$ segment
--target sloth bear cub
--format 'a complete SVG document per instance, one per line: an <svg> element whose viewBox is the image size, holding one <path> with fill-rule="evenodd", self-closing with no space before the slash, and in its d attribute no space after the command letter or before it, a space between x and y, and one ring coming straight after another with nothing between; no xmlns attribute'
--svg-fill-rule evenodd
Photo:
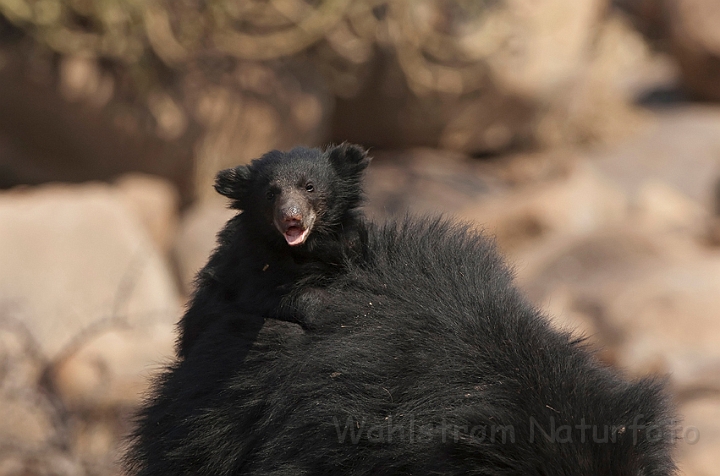
<svg viewBox="0 0 720 476"><path fill-rule="evenodd" d="M202 332L216 319L242 313L293 320L293 307L288 296L292 287L318 285L339 271L346 254L359 247L357 243L361 238L363 217L358 208L362 201L361 180L369 161L365 151L355 146L344 144L324 151L299 147L287 152L271 151L248 165L218 172L215 188L221 194L232 199L231 207L243 211L228 222L218 236L218 246L196 280L196 290L189 307L180 323L178 355L185 358Z"/></svg>

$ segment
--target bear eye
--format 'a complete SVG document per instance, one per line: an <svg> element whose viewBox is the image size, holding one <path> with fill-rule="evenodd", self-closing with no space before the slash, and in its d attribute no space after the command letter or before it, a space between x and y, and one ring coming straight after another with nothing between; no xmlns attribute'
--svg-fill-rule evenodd
<svg viewBox="0 0 720 476"><path fill-rule="evenodd" d="M305 187L306 191L309 192L313 192L314 190L314 185L311 183L307 183Z"/></svg>
<svg viewBox="0 0 720 476"><path fill-rule="evenodd" d="M273 200L275 196L275 194L271 191L267 191L266 194L266 198L269 200Z"/></svg>

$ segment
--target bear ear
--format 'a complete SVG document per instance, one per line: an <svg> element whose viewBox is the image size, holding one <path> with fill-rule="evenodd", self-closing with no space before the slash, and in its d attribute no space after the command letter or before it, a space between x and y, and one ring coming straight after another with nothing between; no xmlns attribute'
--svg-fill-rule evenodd
<svg viewBox="0 0 720 476"><path fill-rule="evenodd" d="M246 166L238 166L238 167L222 170L217 174L214 187L218 193L234 200L241 200L247 195L250 179L250 169Z"/></svg>
<svg viewBox="0 0 720 476"><path fill-rule="evenodd" d="M333 147L329 151L329 159L333 167L342 175L359 175L365 170L370 163L371 159L367 154L367 151L359 146L346 143Z"/></svg>

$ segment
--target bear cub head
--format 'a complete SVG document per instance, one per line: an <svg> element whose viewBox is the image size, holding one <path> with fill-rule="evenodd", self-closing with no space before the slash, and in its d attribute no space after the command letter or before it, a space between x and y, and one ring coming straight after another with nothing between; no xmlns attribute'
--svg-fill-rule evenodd
<svg viewBox="0 0 720 476"><path fill-rule="evenodd" d="M216 178L215 189L221 194L232 199L231 207L243 211L255 230L277 245L298 248L306 246L318 237L337 234L357 220L357 209L362 202L362 175L370 161L366 151L355 145L343 144L324 150L298 147L286 152L272 151L246 165L220 171Z"/></svg>

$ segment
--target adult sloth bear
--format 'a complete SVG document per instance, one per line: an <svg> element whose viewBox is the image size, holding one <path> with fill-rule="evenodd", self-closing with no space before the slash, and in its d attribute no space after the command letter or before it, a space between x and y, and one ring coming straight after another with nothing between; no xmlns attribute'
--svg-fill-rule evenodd
<svg viewBox="0 0 720 476"><path fill-rule="evenodd" d="M199 338L191 355L167 370L156 383L155 392L142 413L128 460L130 472L139 475L432 475L625 476L666 476L675 473L670 451L673 443L673 415L662 384L652 380L628 381L597 362L580 340L551 328L547 319L521 296L491 242L470 228L445 221L412 218L379 227L369 226L363 258L348 263L321 292L299 290L294 302L303 325L247 314L241 320L234 316L215 320Z"/></svg>

